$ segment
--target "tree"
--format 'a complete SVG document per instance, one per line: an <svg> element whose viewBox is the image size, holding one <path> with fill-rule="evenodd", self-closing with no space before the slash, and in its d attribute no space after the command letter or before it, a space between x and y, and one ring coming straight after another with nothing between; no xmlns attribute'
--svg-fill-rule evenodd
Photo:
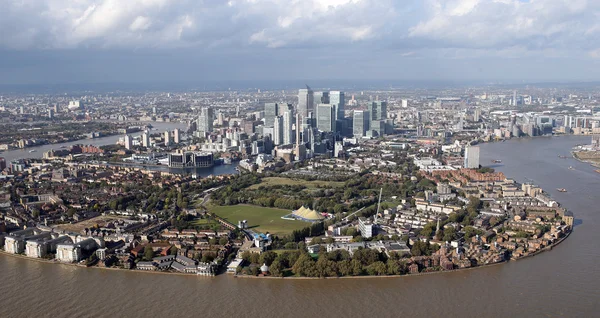
<svg viewBox="0 0 600 318"><path fill-rule="evenodd" d="M306 253L302 253L298 259L295 263L292 268L292 271L296 274L300 276L305 276L309 277L314 276L315 272L315 263L311 256L310 255Z"/></svg>
<svg viewBox="0 0 600 318"><path fill-rule="evenodd" d="M150 261L152 260L154 256L154 252L151 246L147 245L144 249L144 258L146 261Z"/></svg>
<svg viewBox="0 0 600 318"><path fill-rule="evenodd" d="M226 245L229 241L226 237L223 237L219 239L219 244L222 245Z"/></svg>
<svg viewBox="0 0 600 318"><path fill-rule="evenodd" d="M270 266L269 270L272 276L274 276L283 277L284 263L283 259L277 256Z"/></svg>
<svg viewBox="0 0 600 318"><path fill-rule="evenodd" d="M266 264L267 266L271 266L271 265L277 256L277 253L276 253L272 251L267 251L261 254L260 255L259 262L257 263L262 264Z"/></svg>
<svg viewBox="0 0 600 318"><path fill-rule="evenodd" d="M380 261L378 261L373 263L366 268L368 274L371 275L385 275L387 272L387 268L386 264Z"/></svg>

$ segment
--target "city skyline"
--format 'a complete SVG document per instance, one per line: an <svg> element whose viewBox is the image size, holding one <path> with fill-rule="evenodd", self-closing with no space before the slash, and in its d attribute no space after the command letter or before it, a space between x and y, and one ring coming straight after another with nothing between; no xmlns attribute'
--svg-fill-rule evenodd
<svg viewBox="0 0 600 318"><path fill-rule="evenodd" d="M90 1L77 2L43 1L32 3L9 2L0 15L0 72L5 75L0 84L147 83L199 83L209 81L243 80L274 81L295 78L321 80L352 78L364 80L439 81L489 81L514 83L533 82L572 82L599 81L600 50L595 44L600 34L595 16L600 10L600 3L585 1L530 1L516 0L494 1L403 1L339 0L290 2L284 1L233 1L203 4L190 1Z"/></svg>

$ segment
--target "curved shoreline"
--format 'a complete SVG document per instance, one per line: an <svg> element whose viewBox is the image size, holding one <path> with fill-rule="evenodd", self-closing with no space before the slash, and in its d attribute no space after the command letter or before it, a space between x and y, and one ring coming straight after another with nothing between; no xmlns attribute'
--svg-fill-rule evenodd
<svg viewBox="0 0 600 318"><path fill-rule="evenodd" d="M322 277L305 277L293 276L285 277L263 276L239 275L234 275L234 278L266 279L276 279L299 280L310 280L333 279L356 279L379 278L395 278L419 276L425 275L449 273L471 270L500 265L513 261L513 262L532 257L552 249L564 241L571 234L572 230L567 232L564 237L552 244L544 248L530 254L514 259L509 259L494 263L475 266L464 268L460 268L449 270L444 270L428 272L421 272L413 274L395 275L372 275L350 276Z"/></svg>
<svg viewBox="0 0 600 318"><path fill-rule="evenodd" d="M566 233L564 237L552 244L531 254L514 259L510 259L503 261L489 264L474 266L466 268L460 268L449 270L444 270L428 272L422 272L413 274L395 275L372 275L350 276L322 277L302 277L292 276L286 277L264 276L238 275L236 274L231 277L236 278L262 279L291 280L311 280L334 279L365 279L374 278L378 279L385 278L395 278L410 277L436 274L451 273L500 265L510 262L532 257L552 249L569 237L573 230ZM103 269L101 270L119 271L133 273L158 274L165 275L191 276L213 278L222 275L228 275L224 273L213 276L200 275L188 273L183 273L156 271L150 271L110 267L90 266L74 263L66 263L40 258L33 258L20 254L16 254L8 253L0 249L0 254L16 258L48 264L53 264L69 266L78 268Z"/></svg>

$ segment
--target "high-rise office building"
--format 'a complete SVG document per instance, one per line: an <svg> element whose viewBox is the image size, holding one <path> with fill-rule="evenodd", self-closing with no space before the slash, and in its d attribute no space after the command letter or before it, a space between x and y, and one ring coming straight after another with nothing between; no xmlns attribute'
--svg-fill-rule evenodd
<svg viewBox="0 0 600 318"><path fill-rule="evenodd" d="M344 92L338 91L330 91L329 96L330 104L334 105L336 108L336 119L341 120L345 117L345 96Z"/></svg>
<svg viewBox="0 0 600 318"><path fill-rule="evenodd" d="M467 146L465 147L464 160L464 168L469 168L478 169L479 167L479 147L477 146Z"/></svg>
<svg viewBox="0 0 600 318"><path fill-rule="evenodd" d="M385 132L385 121L387 117L387 102L383 101L373 101L368 104L368 110L370 114L371 120L369 130L375 131L378 136L382 136Z"/></svg>
<svg viewBox="0 0 600 318"><path fill-rule="evenodd" d="M289 144L293 144L293 129L292 129L294 118L293 119L293 114L291 110L287 111L285 111L282 116L283 116L283 144L287 145Z"/></svg>
<svg viewBox="0 0 600 318"><path fill-rule="evenodd" d="M314 92L313 95L313 100L314 104L330 104L330 92L325 91L323 92Z"/></svg>
<svg viewBox="0 0 600 318"><path fill-rule="evenodd" d="M54 110L51 108L49 108L48 111L48 117L49 119L53 119L54 117Z"/></svg>
<svg viewBox="0 0 600 318"><path fill-rule="evenodd" d="M368 109L370 113L372 122L373 121L385 120L387 117L387 102L383 101L373 101L368 104Z"/></svg>
<svg viewBox="0 0 600 318"><path fill-rule="evenodd" d="M317 109L317 128L321 131L327 132L331 132L336 130L336 117L335 106L331 104L318 104Z"/></svg>
<svg viewBox="0 0 600 318"><path fill-rule="evenodd" d="M214 114L213 109L209 107L206 107L201 109L201 113L198 119L198 123L197 127L199 132L203 134L209 133L212 132L213 128L213 124Z"/></svg>
<svg viewBox="0 0 600 318"><path fill-rule="evenodd" d="M298 109L297 107L298 112L303 118L307 118L309 113L313 111L314 109L314 94L310 87L306 86L308 88L304 89L300 89L298 95Z"/></svg>
<svg viewBox="0 0 600 318"><path fill-rule="evenodd" d="M365 136L366 131L369 129L370 121L370 116L369 111L359 110L355 110L353 113L353 135L358 138Z"/></svg>
<svg viewBox="0 0 600 318"><path fill-rule="evenodd" d="M273 143L276 145L282 145L284 142L284 123L283 116L277 116L274 118L273 137Z"/></svg>
<svg viewBox="0 0 600 318"><path fill-rule="evenodd" d="M265 103L264 106L264 126L267 127L274 127L274 121L275 117L279 115L279 105L276 103Z"/></svg>

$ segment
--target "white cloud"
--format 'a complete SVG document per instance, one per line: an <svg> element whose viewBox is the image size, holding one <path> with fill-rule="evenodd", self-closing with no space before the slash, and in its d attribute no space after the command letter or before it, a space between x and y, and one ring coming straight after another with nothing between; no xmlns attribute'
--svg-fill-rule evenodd
<svg viewBox="0 0 600 318"><path fill-rule="evenodd" d="M541 54L579 51L581 55L592 56L600 36L600 1L583 0L329 0L66 0L23 0L3 2L0 12L0 48L20 50L90 48L163 48L192 47L229 49L242 47L263 48L333 47L339 50L359 47L366 50L375 48L414 52L440 49L447 55L449 50L469 56L468 51L475 55L502 52L507 56L537 52Z"/></svg>

